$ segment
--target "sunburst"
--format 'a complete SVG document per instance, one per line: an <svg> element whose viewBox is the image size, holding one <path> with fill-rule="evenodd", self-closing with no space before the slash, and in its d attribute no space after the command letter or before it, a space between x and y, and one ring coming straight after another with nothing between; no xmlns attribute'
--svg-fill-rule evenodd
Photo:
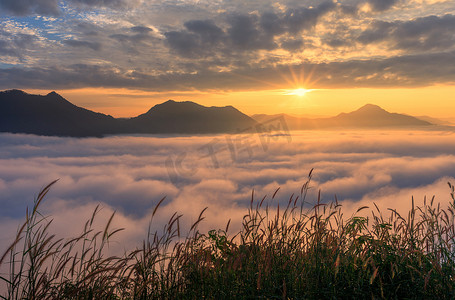
<svg viewBox="0 0 455 300"><path fill-rule="evenodd" d="M302 97L306 95L308 93L314 90L312 89L298 88L296 89L284 90L283 94L285 95L289 95Z"/></svg>

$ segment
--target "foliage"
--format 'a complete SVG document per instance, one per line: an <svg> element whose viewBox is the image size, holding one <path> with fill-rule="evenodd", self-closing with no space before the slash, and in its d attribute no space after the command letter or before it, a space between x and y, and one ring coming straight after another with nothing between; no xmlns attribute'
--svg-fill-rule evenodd
<svg viewBox="0 0 455 300"><path fill-rule="evenodd" d="M446 209L434 204L434 198L424 203L423 207L412 207L407 216L403 216L393 209L389 209L387 218L376 206L367 218L358 213L368 208L362 206L353 216L345 217L338 201L328 204L319 203L310 209L306 209L304 204L312 173L297 196L291 196L285 207L270 207L265 197L257 202L252 197L240 231L229 235L229 222L225 228L202 233L196 229L203 218L203 211L186 236L180 236L180 215L174 214L161 232L149 232L142 245L121 257L106 256L104 249L117 230L110 230L113 214L104 229L96 232L92 227L98 208L94 212L80 235L68 240L58 239L49 232L50 219L39 214L38 207L54 182L41 191L31 212L27 212L25 222L8 251L0 259L0 263L9 265L9 272L0 279L8 287L3 299L232 299L236 298L291 299L354 299L358 298L387 299L419 299L428 298L455 299L455 208L454 187L449 183L451 199ZM153 212L154 216L164 199L162 199Z"/></svg>

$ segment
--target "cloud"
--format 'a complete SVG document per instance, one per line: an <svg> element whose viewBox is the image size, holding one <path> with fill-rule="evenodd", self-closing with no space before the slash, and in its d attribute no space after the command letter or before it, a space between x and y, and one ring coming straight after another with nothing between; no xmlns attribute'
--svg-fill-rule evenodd
<svg viewBox="0 0 455 300"><path fill-rule="evenodd" d="M89 48L95 51L96 51L100 50L101 46L101 44L96 42L83 41L75 40L63 40L63 43L72 47L84 47Z"/></svg>
<svg viewBox="0 0 455 300"><path fill-rule="evenodd" d="M127 1L121 9L99 9L106 6L116 8L124 1L67 1L59 18L36 17L34 22L18 21L14 28L6 26L11 20L5 21L0 31L0 61L4 64L0 70L0 88L7 89L14 87L23 89L32 88L61 89L82 87L129 88L160 91L211 90L255 90L264 88L263 82L270 82L275 86L286 83L281 74L288 74L290 68L314 70L315 88L360 87L404 87L453 83L453 67L445 62L453 59L455 45L453 12L444 5L445 15L434 8L418 13L400 0L400 12L397 1L370 1L369 6L390 11L389 18L381 13L368 13L360 9L366 1L348 0L340 2L284 1L279 3L254 1L242 4L238 1L222 2L201 2L196 6L186 1L140 2L140 9L130 9L135 2ZM422 7L432 6L421 2Z"/></svg>
<svg viewBox="0 0 455 300"><path fill-rule="evenodd" d="M291 70L312 70L315 88L384 87L407 87L455 83L454 48L454 13L452 2L418 1L418 8L412 6L417 2L384 0L306 1L197 1L174 1L72 0L61 2L54 0L0 0L3 16L56 16L60 18L5 18L0 27L0 85L4 89L17 88L56 89L94 87L134 88L153 91L256 90L264 88L264 83L287 84L283 74L289 74ZM314 179L308 202L313 203L320 188L324 202L333 200L335 194L347 205L356 206L374 201L385 206L408 205L412 194L418 199L434 194L444 202L447 198L446 181L453 181L454 141L453 134L420 132L411 137L403 133L370 133L324 134L308 132L294 135L292 143L280 139L271 143L266 152L258 139L251 155L246 151L240 152L235 160L227 148L217 153L219 168L214 167L212 158L200 149L215 137L110 137L103 139L76 139L0 134L0 222L3 235L13 230L39 190L54 179L60 178L42 206L45 211L56 218L56 231L71 222L70 232L78 231L80 216L89 216L98 203L102 203L104 219L117 210L118 225L130 231L120 239L128 242L142 238L154 206L163 196L167 196L156 219L157 227L165 223L176 209L185 214L185 224L191 224L203 208L208 206L207 220L200 225L206 229L221 226L230 218L241 220L254 188L255 199L272 194L279 185L281 189L274 201L287 201L292 193L298 194L310 168L315 168ZM170 169L162 162L183 152L187 154L182 168ZM174 183L168 176L171 170L180 177ZM368 13L360 9L366 2L373 11ZM129 9L141 3L139 9ZM222 144L225 137L217 137Z"/></svg>
<svg viewBox="0 0 455 300"><path fill-rule="evenodd" d="M69 0L70 2L71 3L81 5L91 6L100 7L112 7L116 8L121 7L125 4L125 0Z"/></svg>
<svg viewBox="0 0 455 300"><path fill-rule="evenodd" d="M52 15L56 16L60 14L60 9L57 0L0 0L0 7L14 15L24 16L26 15L33 14Z"/></svg>
<svg viewBox="0 0 455 300"><path fill-rule="evenodd" d="M381 12L389 9L397 3L400 1L398 0L367 0L367 3L369 3L374 11L378 11Z"/></svg>
<svg viewBox="0 0 455 300"><path fill-rule="evenodd" d="M231 45L236 49L236 48L244 50L258 50L262 49L269 50L276 48L276 45L273 40L273 35L261 32L261 31L258 27L258 20L257 16L253 15L235 15L230 18L230 26L227 31L229 36Z"/></svg>
<svg viewBox="0 0 455 300"><path fill-rule="evenodd" d="M226 15L226 21L227 25L223 28L217 25L214 20L192 20L184 23L185 30L175 31L170 31L165 33L166 41L170 49L174 51L178 54L185 57L197 57L214 56L232 51L242 51L273 50L279 47L274 38L284 34L296 35L315 26L320 18L337 7L331 2L324 2L315 7L309 8L304 7L290 8L283 12L268 11L256 14L234 13ZM284 44L286 49L290 49L288 44Z"/></svg>
<svg viewBox="0 0 455 300"><path fill-rule="evenodd" d="M51 16L61 16L64 12L59 4L59 0L0 0L0 8L3 8L7 12L13 15L18 16L40 15ZM106 7L115 9L124 8L130 5L134 6L137 5L138 0L67 0L65 4L67 3L73 6L89 10L98 7Z"/></svg>
<svg viewBox="0 0 455 300"><path fill-rule="evenodd" d="M317 24L319 18L325 14L335 9L336 5L332 2L324 2L313 8L307 8L303 7L295 9L289 9L286 13L283 19L283 23L290 33L297 33L303 30L309 29L313 27Z"/></svg>
<svg viewBox="0 0 455 300"><path fill-rule="evenodd" d="M267 140L267 147L263 148L263 142L257 134L248 135L252 146L250 153L237 144L234 148L235 157L226 145L226 136L167 137L163 136L117 136L79 139L15 134L0 134L0 227L0 252L11 241L27 207L31 206L39 190L53 180L58 179L41 206L41 213L55 219L51 230L61 237L76 236L99 203L101 208L96 229L102 229L112 213L116 211L113 227L127 229L116 236L110 250L121 254L125 249L130 250L140 243L145 237L154 207L162 198L166 197L153 220L152 229L160 231L162 227L176 211L183 216L180 224L183 235L196 220L199 214L206 206L205 220L198 226L201 231L224 227L230 218L232 232L240 228L241 221L250 203L252 195L256 202L266 196L265 203L273 206L287 204L291 196L298 196L310 170L314 168L311 188L306 199L306 208L316 203L319 189L324 203L333 201L336 195L345 208L345 215L349 215L361 206L376 203L385 213L390 206L405 211L410 205L412 195L420 204L426 195L429 199L434 195L445 206L449 200L448 180L455 184L453 173L455 166L455 133L432 131L371 131L333 132L305 131L291 133L292 141L283 137ZM173 158L185 152L181 167L163 163L169 158ZM214 165L213 158L203 146L215 143L218 166ZM169 176L173 172L180 179L173 182ZM270 199L278 187L282 187L275 198Z"/></svg>
<svg viewBox="0 0 455 300"><path fill-rule="evenodd" d="M455 15L447 14L443 16L431 16L423 17L408 21L395 21L391 22L381 21L377 21L373 22L369 29L365 30L358 38L358 41L364 44L369 44L373 43L386 42L391 49L397 49L418 51L439 50L445 50L452 49L455 44Z"/></svg>
<svg viewBox="0 0 455 300"><path fill-rule="evenodd" d="M164 34L169 47L181 56L190 57L200 57L207 54L209 50L212 51L215 46L221 43L225 34L222 29L217 26L210 20L193 20L185 23L186 31L171 31Z"/></svg>
<svg viewBox="0 0 455 300"><path fill-rule="evenodd" d="M62 89L80 87L120 87L159 91L210 90L216 89L225 90L237 89L244 90L255 90L264 88L264 82L269 82L276 86L287 82L282 74L289 74L289 69L300 70L313 70L312 78L315 82L313 88L391 87L402 87L427 86L440 83L453 84L455 76L455 65L446 63L454 59L455 52L445 52L432 54L406 55L384 59L354 60L343 62L321 63L317 64L307 63L295 65L280 65L273 67L249 66L249 68L240 66L231 72L219 72L215 70L205 69L192 73L172 73L153 75L141 70L133 71L111 66L79 64L47 68L23 68L17 67L0 69L0 88L8 89L12 86L25 86L38 89Z"/></svg>
<svg viewBox="0 0 455 300"><path fill-rule="evenodd" d="M5 56L10 58L13 57L23 61L30 52L30 50L33 50L39 42L40 37L32 30L18 26L18 24L13 22L6 21L0 25L0 57Z"/></svg>
<svg viewBox="0 0 455 300"><path fill-rule="evenodd" d="M370 207L357 215L370 216L373 211L376 216L380 212L386 219L392 212L388 209L393 209L406 218L410 209L413 207L424 207L425 204L429 206L433 199L433 209L439 205L440 205L441 209L447 209L453 201L448 192L449 190L447 182L449 181L454 182L454 177L441 177L441 178L425 185L413 188L405 188L401 189L390 187L383 188L370 194L366 194L360 201L343 201L343 209L352 214L360 207L365 206ZM374 204L379 208L379 212L376 208Z"/></svg>
<svg viewBox="0 0 455 300"><path fill-rule="evenodd" d="M18 52L12 47L9 44L9 43L3 40L1 40L0 43L0 54L10 56L16 56L16 57L20 56Z"/></svg>
<svg viewBox="0 0 455 300"><path fill-rule="evenodd" d="M171 31L164 34L166 38L166 42L170 49L179 55L185 57L210 57L225 53L229 48L232 50L256 50L265 49L270 50L276 47L272 35L268 35L260 31L258 27L258 18L254 15L245 15L237 14L229 17L229 27L225 31L219 27L211 20L193 20L185 23L186 30L180 31Z"/></svg>
<svg viewBox="0 0 455 300"><path fill-rule="evenodd" d="M266 152L260 145L259 137L253 136L255 144L251 153L238 149L235 162L227 148L223 148L224 137L218 137L219 151L215 154L219 163L217 168L203 147L212 141L212 137L187 138L125 137L109 137L102 139L77 139L1 134L1 144L0 187L4 203L10 203L2 211L4 215L16 216L23 210L24 204L31 199L42 186L55 179L60 178L49 198L57 200L70 200L76 203L105 202L114 207L120 207L125 214L143 214L151 204L167 195L170 201L178 198L191 203L193 198L205 198L204 203L229 204L232 198L247 204L248 200L243 197L251 192L251 187L257 186L262 188L271 184L300 185L305 179L308 171L314 167L315 181L327 193L341 193L346 198L359 200L366 192L391 185L400 188L413 188L433 182L442 176L452 176L455 152L450 146L455 139L453 135L446 135L433 132L422 132L412 136L395 131L387 135L371 134L361 140L350 134L339 139L336 133L327 135L323 139L316 133L294 134L292 142L282 139L271 141ZM184 166L194 171L187 176L178 169L174 170L179 176L183 176L177 187L168 177L169 167L163 163L170 154L176 155L185 151ZM223 193L228 200L222 198Z"/></svg>
<svg viewBox="0 0 455 300"><path fill-rule="evenodd" d="M304 43L303 39L299 38L288 38L290 39L285 39L281 41L280 47L285 50L292 52L297 50L302 49L305 43Z"/></svg>

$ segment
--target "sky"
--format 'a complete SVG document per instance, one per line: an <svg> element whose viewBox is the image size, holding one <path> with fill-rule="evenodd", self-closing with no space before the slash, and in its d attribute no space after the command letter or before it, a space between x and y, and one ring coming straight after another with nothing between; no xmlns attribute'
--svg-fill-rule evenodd
<svg viewBox="0 0 455 300"><path fill-rule="evenodd" d="M292 195L298 195L310 172L314 168L309 194L306 199L308 210L317 200L317 194L321 190L321 201L326 204L334 200L336 195L348 217L364 204L371 208L365 212L371 212L374 202L387 217L389 207L407 215L414 196L415 205L421 205L425 197L429 200L435 195L435 202L446 208L451 201L448 181L455 185L455 133L451 131L327 131L288 131L280 130L264 140L256 133L244 135L188 136L116 136L81 139L0 133L0 235L0 254L10 244L19 225L24 219L26 207L32 208L34 199L42 187L59 178L40 206L40 214L54 220L51 231L59 237L68 238L78 235L98 204L101 208L99 223L94 227L102 229L112 213L116 211L113 228L127 228L114 241L112 247L121 252L135 249L145 237L154 207L164 197L151 229L160 231L174 213L183 214L181 228L186 228L198 218L200 212L206 207L205 220L199 225L202 232L225 227L230 218L232 233L239 229L254 192L254 201L259 201L266 195L265 203L273 206L286 204ZM209 147L213 147L215 158L209 154ZM275 198L270 200L276 189L280 188ZM234 147L227 147L228 141L233 142Z"/></svg>
<svg viewBox="0 0 455 300"><path fill-rule="evenodd" d="M455 2L451 0L291 0L279 1L257 0L21 0L0 0L0 90L15 88L45 95L53 89L77 105L119 117L131 117L145 112L152 106L170 99L195 101L202 104L218 106L233 105L248 114L261 113L287 113L307 115L331 115L356 109L367 103L377 104L390 111L418 115L429 115L442 118L453 117L455 86ZM306 95L295 95L294 89L308 89Z"/></svg>

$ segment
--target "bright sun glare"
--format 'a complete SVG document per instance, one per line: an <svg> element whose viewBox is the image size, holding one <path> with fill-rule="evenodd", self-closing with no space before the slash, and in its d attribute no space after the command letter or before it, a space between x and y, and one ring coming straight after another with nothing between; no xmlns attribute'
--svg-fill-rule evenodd
<svg viewBox="0 0 455 300"><path fill-rule="evenodd" d="M309 92L313 91L312 89L298 88L299 89L285 90L284 95L290 95L302 97L306 95Z"/></svg>

